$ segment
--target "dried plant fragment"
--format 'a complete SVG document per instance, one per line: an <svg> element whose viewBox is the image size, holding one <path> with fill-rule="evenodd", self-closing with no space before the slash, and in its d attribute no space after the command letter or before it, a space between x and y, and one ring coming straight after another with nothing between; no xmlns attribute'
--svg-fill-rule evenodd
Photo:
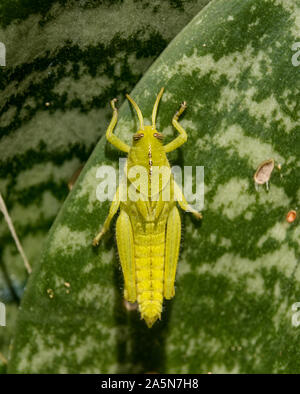
<svg viewBox="0 0 300 394"><path fill-rule="evenodd" d="M269 190L269 182L272 172L274 168L274 159L268 159L270 160L263 161L259 166L256 171L254 175L254 178L256 190L258 190L258 185L262 185L266 184L266 189Z"/></svg>
<svg viewBox="0 0 300 394"><path fill-rule="evenodd" d="M74 185L82 170L84 166L82 164L74 173L68 183L68 187L70 191L71 191Z"/></svg>

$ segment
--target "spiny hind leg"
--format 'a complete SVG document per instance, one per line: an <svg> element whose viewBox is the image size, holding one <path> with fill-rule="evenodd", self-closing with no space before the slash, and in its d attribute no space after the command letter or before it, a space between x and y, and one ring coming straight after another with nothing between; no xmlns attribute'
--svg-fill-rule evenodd
<svg viewBox="0 0 300 394"><path fill-rule="evenodd" d="M108 231L110 224L111 221L114 216L117 212L120 204L119 191L119 186L116 192L112 203L110 207L109 213L105 221L101 230L96 236L93 241L93 245L96 246L99 244L100 240L104 234Z"/></svg>
<svg viewBox="0 0 300 394"><path fill-rule="evenodd" d="M165 261L164 284L164 298L168 299L172 298L175 294L175 290L174 286L179 252L181 236L181 223L180 216L178 210L175 205L170 211L167 223L166 238Z"/></svg>
<svg viewBox="0 0 300 394"><path fill-rule="evenodd" d="M175 199L178 203L181 209L185 211L185 212L189 212L193 214L197 219L202 219L202 214L191 207L188 203L182 191L175 181L173 181L174 189L174 195Z"/></svg>
<svg viewBox="0 0 300 394"><path fill-rule="evenodd" d="M127 301L132 302L136 302L136 283L134 251L134 246L132 226L128 215L125 211L121 211L116 224L116 235L118 251L121 263L123 273L124 277L124 297Z"/></svg>

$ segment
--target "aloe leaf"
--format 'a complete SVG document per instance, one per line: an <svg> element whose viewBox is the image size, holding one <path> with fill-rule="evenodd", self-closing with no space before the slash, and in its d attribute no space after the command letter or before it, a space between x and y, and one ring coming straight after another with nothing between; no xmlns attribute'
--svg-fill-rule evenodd
<svg viewBox="0 0 300 394"><path fill-rule="evenodd" d="M96 201L96 188L100 181L96 177L97 168L104 164L116 165L119 154L102 139L95 149L77 183L52 227L42 259L33 272L23 299L9 367L9 372L132 372L221 373L293 373L299 371L299 330L296 326L295 303L300 301L299 234L299 218L288 222L286 216L289 211L297 211L299 204L299 69L292 62L294 44L299 38L299 1L213 0L172 42L144 76L131 94L149 121L154 99L161 87L165 86L166 92L159 108L157 127L171 140L175 134L170 121L180 102L186 100L189 108L181 121L189 136L187 143L170 157L173 164L205 167L204 219L201 225L187 214L183 215L184 240L178 268L175 299L166 303L161 322L148 329L136 311L129 311L122 305L122 280L112 235L104 240L96 251L90 242L107 216L109 204ZM126 102L121 108L116 133L129 143L136 128L134 116ZM253 177L260 163L274 158L275 166L269 181L269 191L264 184L256 191Z"/></svg>

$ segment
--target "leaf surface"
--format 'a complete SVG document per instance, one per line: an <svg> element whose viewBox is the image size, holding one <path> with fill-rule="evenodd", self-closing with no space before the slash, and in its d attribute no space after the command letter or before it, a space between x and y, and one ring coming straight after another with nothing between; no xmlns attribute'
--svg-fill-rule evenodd
<svg viewBox="0 0 300 394"><path fill-rule="evenodd" d="M181 101L186 100L189 108L180 122L189 134L188 142L170 157L172 164L205 167L205 184L204 218L202 223L195 222L188 214L182 215L185 229L183 246L179 260L175 298L166 304L161 321L149 330L135 311L129 312L124 308L122 298L122 280L112 236L105 239L97 250L93 250L91 242L108 213L108 203L99 203L96 198L97 179L96 172L100 165L117 165L119 154L101 139L52 228L42 259L30 279L22 304L9 372L136 372L217 373L282 373L299 371L299 329L292 325L292 305L300 300L299 234L299 217L292 223L286 222L286 213L298 209L300 196L299 167L299 69L292 64L292 46L299 38L299 1L213 0L172 42L144 76L131 94L149 122L154 99L161 87L165 86L166 92L159 108L157 127L170 139L176 136L170 122ZM121 106L116 134L130 142L137 123L128 103ZM271 157L276 161L268 192L264 185L257 191L254 184L253 175L260 164ZM65 282L70 283L70 293L66 294ZM49 288L53 293L53 298L49 298Z"/></svg>

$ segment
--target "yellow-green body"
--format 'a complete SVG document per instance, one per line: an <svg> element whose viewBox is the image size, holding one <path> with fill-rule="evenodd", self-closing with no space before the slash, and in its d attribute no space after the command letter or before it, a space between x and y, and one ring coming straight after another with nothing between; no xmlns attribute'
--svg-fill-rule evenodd
<svg viewBox="0 0 300 394"><path fill-rule="evenodd" d="M174 287L181 235L181 222L176 203L184 210L192 212L196 217L201 218L201 214L193 210L188 204L170 172L170 166L166 154L184 143L188 137L178 122L178 118L187 106L183 103L180 109L174 116L172 122L174 126L179 132L179 136L167 145L162 145L162 135L156 130L155 123L157 108L164 89L160 90L153 109L151 126L144 126L141 112L135 102L127 95L137 112L140 122L140 128L133 138L133 144L131 148L112 134L117 120L117 111L114 104L115 100L111 102L114 114L106 134L108 141L121 150L128 153L126 172L127 176L125 183L128 191L131 187L138 192L141 198L136 201L127 197L126 202L120 197L121 191L119 186L108 216L100 233L94 238L94 245L98 244L101 237L107 230L112 218L120 207L120 213L116 225L116 233L117 245L124 278L124 298L130 302L138 302L140 314L150 328L161 315L163 300L172 298L175 293ZM135 178L128 175L135 166L141 166L147 171L147 184L137 182ZM164 170L163 175L157 177L158 170ZM166 199L164 194L164 190L169 190Z"/></svg>

